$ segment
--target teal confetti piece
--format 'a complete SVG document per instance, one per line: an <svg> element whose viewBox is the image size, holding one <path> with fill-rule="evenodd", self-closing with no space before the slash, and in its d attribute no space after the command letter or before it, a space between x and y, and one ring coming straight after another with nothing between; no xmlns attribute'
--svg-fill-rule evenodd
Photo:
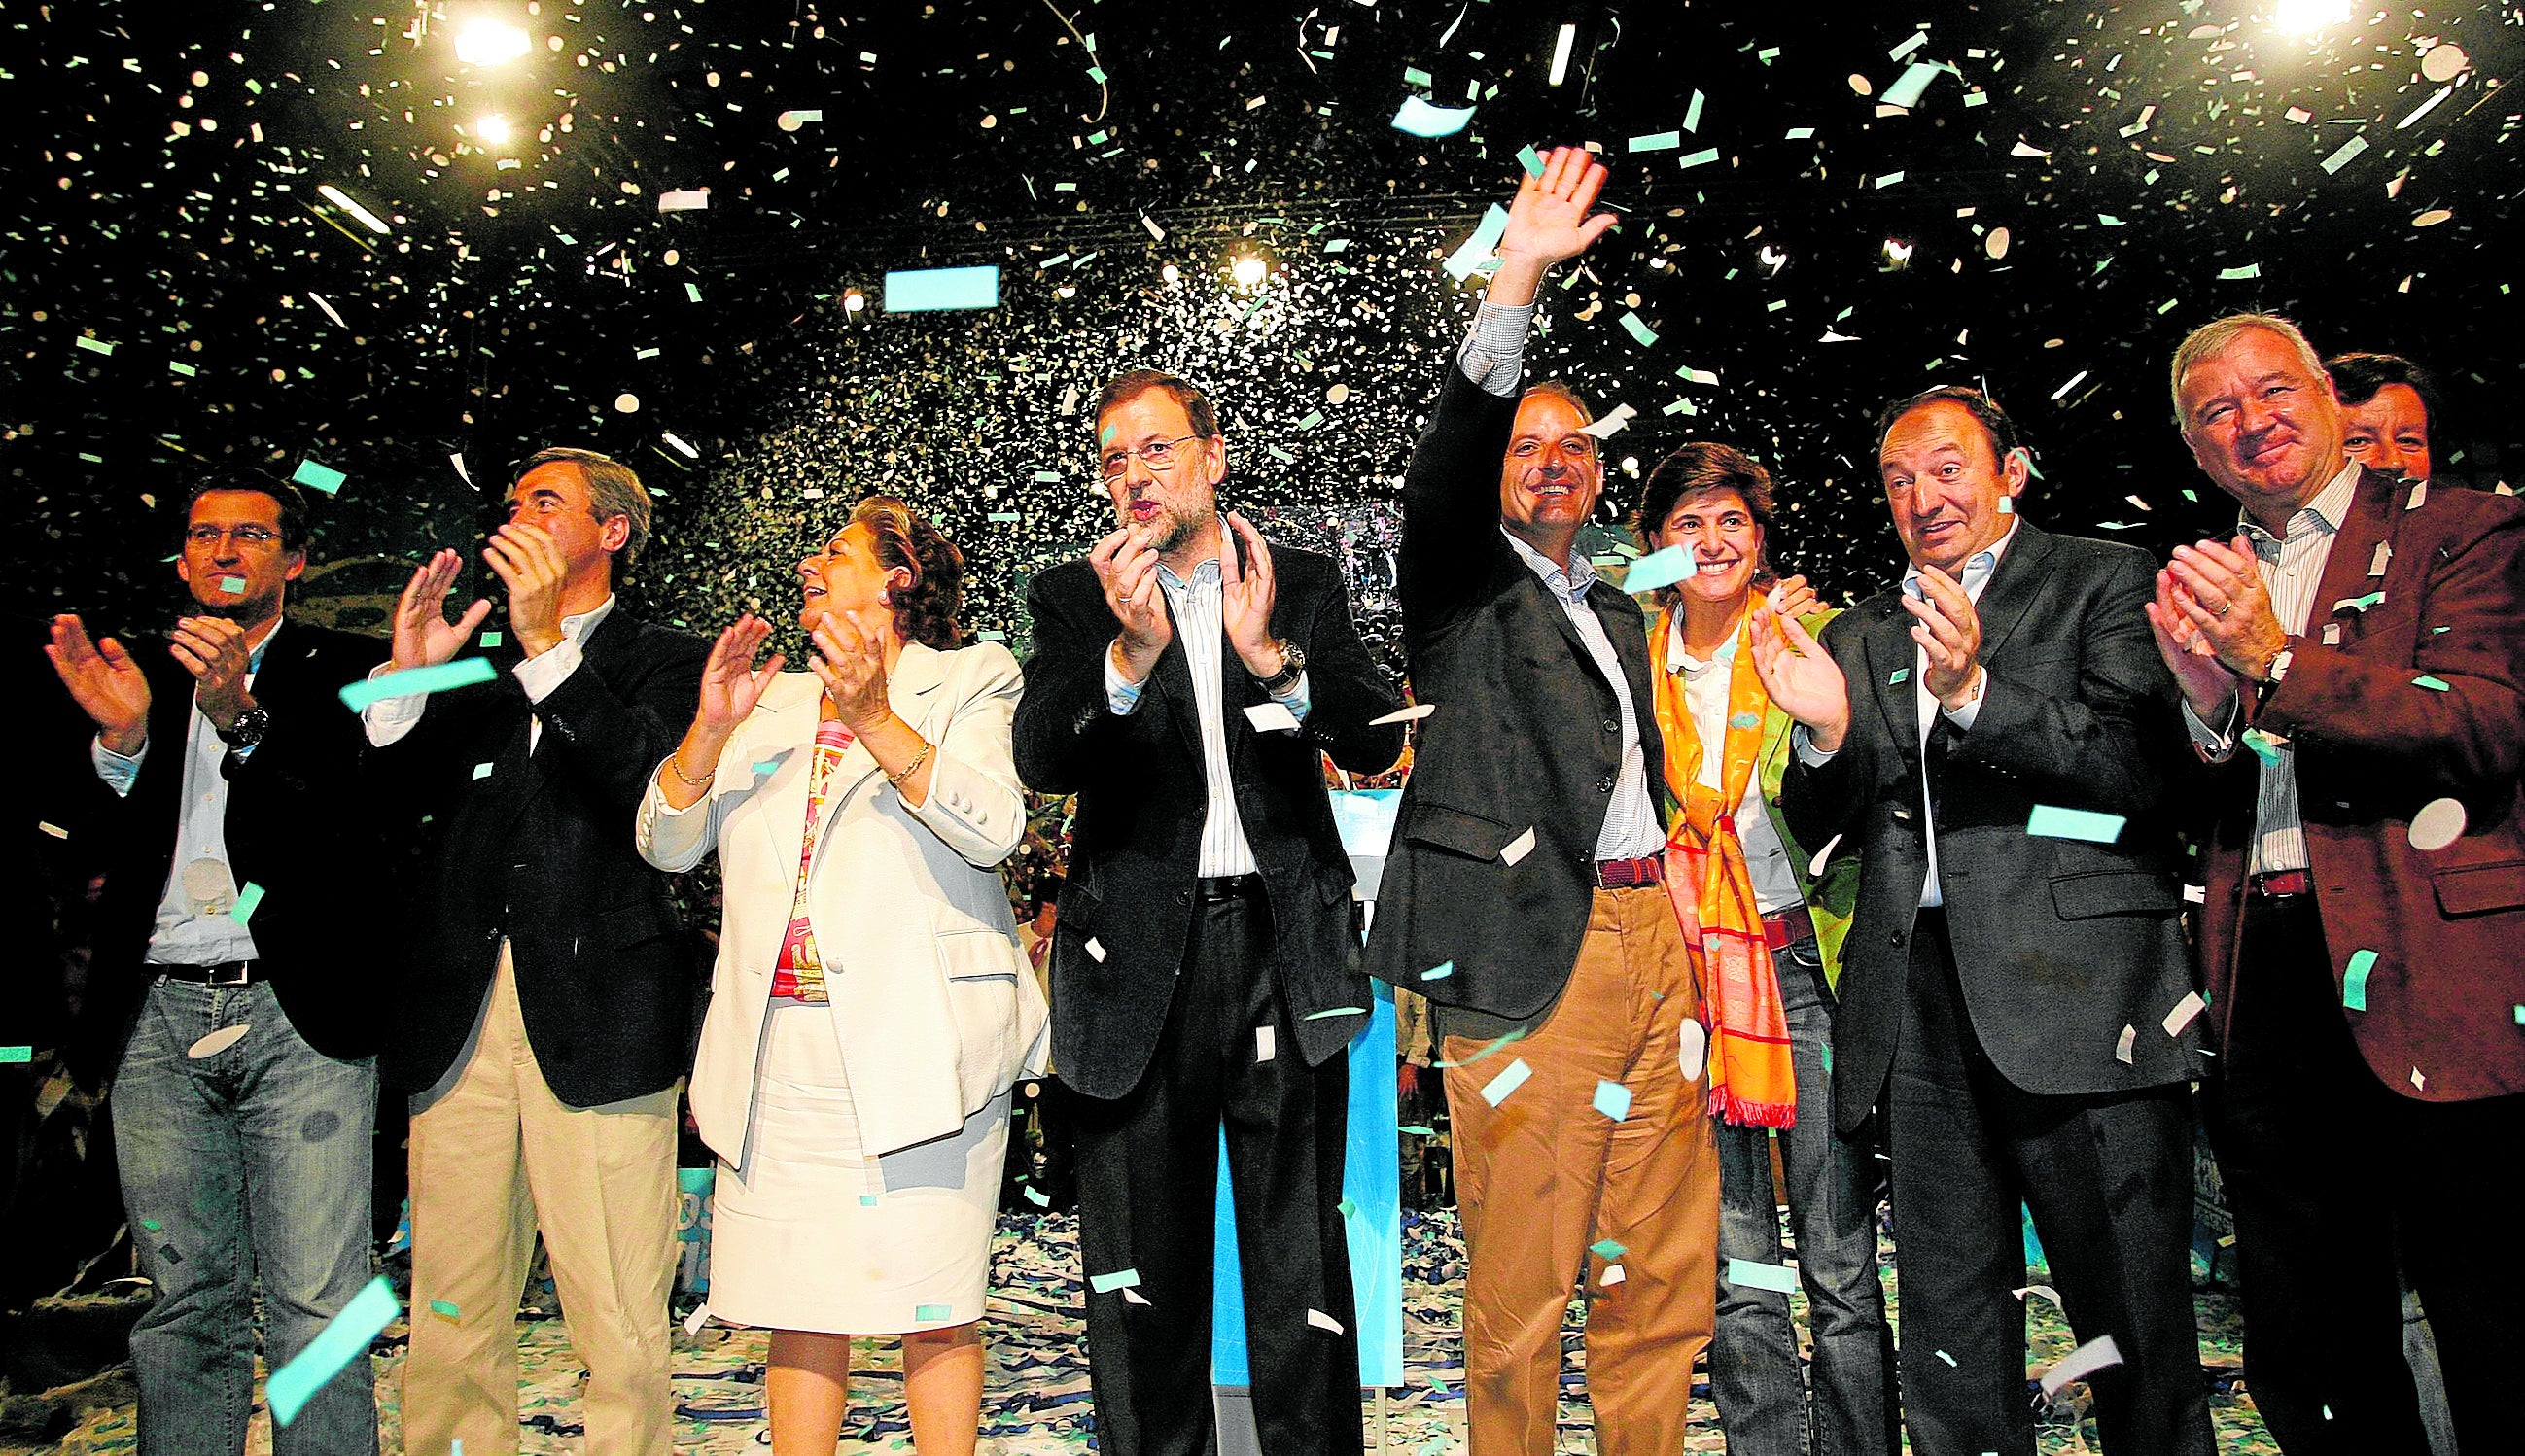
<svg viewBox="0 0 2525 1456"><path fill-rule="evenodd" d="M1907 667L1896 668L1888 677L1888 686L1899 686L1908 681L1911 669Z"/></svg>
<svg viewBox="0 0 2525 1456"><path fill-rule="evenodd" d="M1460 282L1491 265L1493 251L1504 233L1508 220L1507 210L1494 203L1487 211L1471 236L1445 261L1444 267L1451 277Z"/></svg>
<svg viewBox="0 0 2525 1456"><path fill-rule="evenodd" d="M1726 1281L1732 1285L1788 1293L1796 1290L1799 1285L1797 1273L1783 1265L1758 1263L1731 1258L1728 1262Z"/></svg>
<svg viewBox="0 0 2525 1456"><path fill-rule="evenodd" d="M1356 1217L1359 1212L1359 1206L1352 1198L1345 1196L1339 1201L1338 1210L1345 1219Z"/></svg>
<svg viewBox="0 0 2525 1456"><path fill-rule="evenodd" d="M888 271L884 277L884 307L887 312L906 312L996 309L1000 301L1000 273L996 265L965 267Z"/></svg>
<svg viewBox="0 0 2525 1456"><path fill-rule="evenodd" d="M225 576L221 578L219 584L222 592L227 595L241 596L244 592L247 584L243 578L234 576Z"/></svg>
<svg viewBox="0 0 2525 1456"><path fill-rule="evenodd" d="M1637 153L1679 149L1682 135L1680 130L1669 130L1661 132L1635 136L1629 139L1628 150L1632 153Z"/></svg>
<svg viewBox="0 0 2525 1456"><path fill-rule="evenodd" d="M1036 1189L1029 1187L1021 1189L1024 1196L1037 1207L1049 1208L1052 1200L1045 1194Z"/></svg>
<svg viewBox="0 0 2525 1456"><path fill-rule="evenodd" d="M1527 175L1540 176L1545 169L1544 159L1530 143L1519 150L1516 159Z"/></svg>
<svg viewBox="0 0 2525 1456"><path fill-rule="evenodd" d="M1101 428L1099 437L1100 447L1112 445L1117 427L1113 424L1106 424Z"/></svg>
<svg viewBox="0 0 2525 1456"><path fill-rule="evenodd" d="M327 466L312 459L302 460L291 478L293 483L303 485L330 496L336 493L347 478L345 473Z"/></svg>
<svg viewBox="0 0 2525 1456"><path fill-rule="evenodd" d="M116 343L82 336L74 339L74 345L78 348L110 357L118 347Z"/></svg>
<svg viewBox="0 0 2525 1456"><path fill-rule="evenodd" d="M1434 80L1430 73L1419 69L1407 67L1403 74L1407 84L1414 85L1425 88L1434 88Z"/></svg>
<svg viewBox="0 0 2525 1456"><path fill-rule="evenodd" d="M2126 821L2124 816L2038 803L2034 805L2025 830L2031 836L2109 844L2116 843Z"/></svg>
<svg viewBox="0 0 2525 1456"><path fill-rule="evenodd" d="M160 1232L163 1228L163 1224L155 1220L143 1219L140 1226L144 1231L153 1233Z"/></svg>
<svg viewBox="0 0 2525 1456"><path fill-rule="evenodd" d="M916 1322L933 1322L946 1321L952 1319L952 1306L943 1304L923 1304L916 1306Z"/></svg>
<svg viewBox="0 0 2525 1456"><path fill-rule="evenodd" d="M33 1048L28 1045L0 1046L0 1064L25 1064L30 1062ZM155 1225L143 1225L152 1229Z"/></svg>
<svg viewBox="0 0 2525 1456"><path fill-rule="evenodd" d="M1398 1134L1427 1137L1432 1137L1436 1136L1434 1128L1423 1125L1400 1125L1398 1129Z"/></svg>
<svg viewBox="0 0 2525 1456"><path fill-rule="evenodd" d="M247 924L266 893L260 885L250 881L241 888L235 903L229 912L230 917L241 925Z"/></svg>
<svg viewBox="0 0 2525 1456"><path fill-rule="evenodd" d="M2337 600L2331 610L2337 612L2347 609L2362 612L2384 603L2386 595L2385 591L2379 590L2360 597Z"/></svg>
<svg viewBox="0 0 2525 1456"><path fill-rule="evenodd" d="M1690 555L1680 547L1666 547L1640 558L1629 565L1621 588L1627 593L1636 595L1657 591L1690 576L1695 569Z"/></svg>
<svg viewBox="0 0 2525 1456"><path fill-rule="evenodd" d="M1884 105L1906 109L1916 106L1930 83L1941 73L1941 68L1933 64L1913 63L1906 67L1902 75L1886 89L1881 99Z"/></svg>
<svg viewBox="0 0 2525 1456"><path fill-rule="evenodd" d="M1020 513L1015 511L998 511L988 513L987 520L993 523L1015 523L1021 519Z"/></svg>
<svg viewBox="0 0 2525 1456"><path fill-rule="evenodd" d="M1474 116L1475 107L1452 108L1437 107L1415 95L1406 98L1390 123L1393 128L1425 139L1438 139L1457 134L1464 129Z"/></svg>
<svg viewBox="0 0 2525 1456"><path fill-rule="evenodd" d="M434 1299L429 1302L429 1308L432 1313L449 1321L461 1320L461 1308L454 1302L442 1299Z"/></svg>
<svg viewBox="0 0 2525 1456"><path fill-rule="evenodd" d="M2525 1027L2525 1004L2518 1004L2513 1007L2513 1016L2515 1024Z"/></svg>
<svg viewBox="0 0 2525 1456"><path fill-rule="evenodd" d="M2347 1009L2367 1011L2366 987L2370 975L2379 958L2377 951L2363 948L2356 951L2350 957L2345 970L2342 1002Z"/></svg>
<svg viewBox="0 0 2525 1456"><path fill-rule="evenodd" d="M1633 312L1626 311L1619 320L1626 332L1643 347L1652 347L1657 342L1658 334Z"/></svg>
<svg viewBox="0 0 2525 1456"><path fill-rule="evenodd" d="M1683 130L1697 133L1704 109L1706 99L1703 93L1696 89L1692 94L1682 125Z"/></svg>
<svg viewBox="0 0 2525 1456"><path fill-rule="evenodd" d="M1957 1367L1957 1363L1952 1355L1942 1349L1933 1352L1946 1364L1952 1368Z"/></svg>
<svg viewBox="0 0 2525 1456"><path fill-rule="evenodd" d="M776 759L756 761L750 765L753 773L758 777L767 777L778 768L780 760Z"/></svg>
<svg viewBox="0 0 2525 1456"><path fill-rule="evenodd" d="M879 1201L877 1195L863 1194L859 1196L861 1206L869 1207L877 1206Z"/></svg>
<svg viewBox="0 0 2525 1456"><path fill-rule="evenodd" d="M2411 683L2415 686L2442 693L2450 691L2451 685L2445 681L2432 675L2423 674L2412 679Z"/></svg>
<svg viewBox="0 0 2525 1456"><path fill-rule="evenodd" d="M1709 147L1686 155L1679 159L1679 170L1687 170L1717 162L1720 156L1719 150L1715 147Z"/></svg>
<svg viewBox="0 0 2525 1456"><path fill-rule="evenodd" d="M2245 731L2241 740L2263 763L2276 766L2281 760L2281 752L2276 739L2262 729L2253 728Z"/></svg>
<svg viewBox="0 0 2525 1456"><path fill-rule="evenodd" d="M1612 1238L1605 1238L1590 1245L1590 1251L1606 1261L1610 1262L1620 1259L1627 1251L1627 1246Z"/></svg>
<svg viewBox="0 0 2525 1456"><path fill-rule="evenodd" d="M1127 1268L1120 1271L1090 1276L1090 1287L1096 1293L1110 1293L1125 1287L1137 1287L1140 1284L1140 1278L1135 1268Z"/></svg>
<svg viewBox="0 0 2525 1456"><path fill-rule="evenodd" d="M1600 1080L1594 1092L1593 1107L1614 1122L1626 1120L1634 1096L1630 1090L1617 1083Z"/></svg>
<svg viewBox="0 0 2525 1456"><path fill-rule="evenodd" d="M501 647L505 640L505 635L501 630L492 629L482 631L479 636L479 645L485 649Z"/></svg>
<svg viewBox="0 0 2525 1456"><path fill-rule="evenodd" d="M275 1425L285 1427L296 1418L306 1401L354 1359L366 1357L371 1341L396 1318L401 1308L385 1276L374 1278L300 1353L269 1377L267 1392Z"/></svg>
<svg viewBox="0 0 2525 1456"><path fill-rule="evenodd" d="M1761 726L1762 719L1759 714L1748 712L1731 716L1728 721L1728 727L1737 730L1749 730Z"/></svg>
<svg viewBox="0 0 2525 1456"><path fill-rule="evenodd" d="M468 657L434 665L402 670L345 685L338 695L344 705L356 713L386 698L426 695L490 681L497 676L497 668L485 657Z"/></svg>
<svg viewBox="0 0 2525 1456"><path fill-rule="evenodd" d="M2222 268L2217 276L2221 280L2237 280L2259 279L2260 270L2257 263L2235 267Z"/></svg>
<svg viewBox="0 0 2525 1456"><path fill-rule="evenodd" d="M1446 979L1452 976L1455 968L1451 959L1421 973L1420 978L1423 982Z"/></svg>
<svg viewBox="0 0 2525 1456"><path fill-rule="evenodd" d="M1311 1021L1344 1016L1368 1014L1366 1008L1351 1006L1329 1008L1307 1014L1302 1020Z"/></svg>
<svg viewBox="0 0 2525 1456"><path fill-rule="evenodd" d="M482 762L475 765L471 776L473 780L478 781L489 777L494 772L495 764L491 762Z"/></svg>
<svg viewBox="0 0 2525 1456"><path fill-rule="evenodd" d="M1532 1075L1532 1068L1518 1057L1513 1060L1481 1089L1481 1096L1495 1108L1523 1085Z"/></svg>

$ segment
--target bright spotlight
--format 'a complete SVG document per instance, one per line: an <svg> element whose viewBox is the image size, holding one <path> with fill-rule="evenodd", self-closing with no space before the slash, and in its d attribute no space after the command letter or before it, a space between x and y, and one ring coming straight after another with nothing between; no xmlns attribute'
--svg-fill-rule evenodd
<svg viewBox="0 0 2525 1456"><path fill-rule="evenodd" d="M1901 267L1908 264L1914 250L1914 244L1899 238L1887 238L1883 245L1883 255L1889 267Z"/></svg>
<svg viewBox="0 0 2525 1456"><path fill-rule="evenodd" d="M504 145L512 139L513 131L508 120L496 115L488 115L478 119L474 125L475 134L481 141L491 145Z"/></svg>
<svg viewBox="0 0 2525 1456"><path fill-rule="evenodd" d="M2352 19L2352 0L2277 0L2274 22L2281 30L2294 34L2306 34L2332 24L2347 23Z"/></svg>
<svg viewBox="0 0 2525 1456"><path fill-rule="evenodd" d="M1178 282L1180 275L1177 267L1170 262L1162 267L1162 278L1165 283L1172 284Z"/></svg>
<svg viewBox="0 0 2525 1456"><path fill-rule="evenodd" d="M842 301L846 313L854 315L861 313L866 307L866 301L863 293L854 288L846 291Z"/></svg>
<svg viewBox="0 0 2525 1456"><path fill-rule="evenodd" d="M1768 273L1775 274L1789 262L1789 256L1785 251L1770 245L1764 245L1758 254L1758 261Z"/></svg>
<svg viewBox="0 0 2525 1456"><path fill-rule="evenodd" d="M1548 85L1556 87L1563 84L1567 68L1574 42L1576 27L1575 24L1564 24L1560 27L1549 73Z"/></svg>
<svg viewBox="0 0 2525 1456"><path fill-rule="evenodd" d="M1236 257L1233 261L1231 270L1234 281L1240 288L1251 289L1258 287L1265 278L1268 265L1258 255L1246 254Z"/></svg>
<svg viewBox="0 0 2525 1456"><path fill-rule="evenodd" d="M477 18L466 23L456 35L455 46L458 59L468 65L493 66L512 61L523 55L530 49L531 41L525 30L509 23L483 18Z"/></svg>

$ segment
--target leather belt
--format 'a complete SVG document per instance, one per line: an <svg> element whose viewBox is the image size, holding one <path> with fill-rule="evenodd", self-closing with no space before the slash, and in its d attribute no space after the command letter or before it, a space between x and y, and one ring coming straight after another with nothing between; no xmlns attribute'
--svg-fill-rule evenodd
<svg viewBox="0 0 2525 1456"><path fill-rule="evenodd" d="M1264 886L1260 873L1248 873L1237 875L1197 877L1197 897L1204 902L1217 902L1242 898L1248 896L1261 894Z"/></svg>
<svg viewBox="0 0 2525 1456"><path fill-rule="evenodd" d="M2312 894L2314 887L2309 870L2302 869L2258 873L2252 877L2252 891L2255 896L2265 898L2280 898Z"/></svg>
<svg viewBox="0 0 2525 1456"><path fill-rule="evenodd" d="M211 964L154 964L149 969L172 979L222 987L243 986L266 978L259 961L252 959L239 959Z"/></svg>
<svg viewBox="0 0 2525 1456"><path fill-rule="evenodd" d="M1600 888L1612 889L1636 888L1662 884L1664 880L1663 858L1658 855L1633 858L1598 860L1593 863L1594 884Z"/></svg>
<svg viewBox="0 0 2525 1456"><path fill-rule="evenodd" d="M1802 903L1788 908L1775 915L1763 916L1766 943L1772 951L1778 952L1799 942L1815 938L1816 934L1808 908Z"/></svg>

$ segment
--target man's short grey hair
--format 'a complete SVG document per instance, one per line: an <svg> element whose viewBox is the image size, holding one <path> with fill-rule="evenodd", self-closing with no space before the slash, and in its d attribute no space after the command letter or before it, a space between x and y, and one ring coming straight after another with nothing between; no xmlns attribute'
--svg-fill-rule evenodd
<svg viewBox="0 0 2525 1456"><path fill-rule="evenodd" d="M615 555L616 577L627 575L649 536L652 517L651 502L644 486L631 466L595 451L565 447L552 447L535 452L517 465L511 487L532 470L546 463L569 462L578 466L589 495L592 513L600 523L618 515L625 518L629 529L623 546Z"/></svg>
<svg viewBox="0 0 2525 1456"><path fill-rule="evenodd" d="M2169 377L2170 396L2178 428L2188 430L2192 423L2185 415L2181 390L2186 375L2205 361L2223 352L2246 332L2260 331L2277 336L2291 346L2311 377L2328 377L2318 353L2294 322L2277 315L2240 312L2200 326L2184 339L2172 357Z"/></svg>

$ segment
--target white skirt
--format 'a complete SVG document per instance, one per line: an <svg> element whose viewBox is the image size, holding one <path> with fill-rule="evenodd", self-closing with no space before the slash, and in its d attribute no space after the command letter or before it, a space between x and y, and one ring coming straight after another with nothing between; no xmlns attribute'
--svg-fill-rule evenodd
<svg viewBox="0 0 2525 1456"><path fill-rule="evenodd" d="M767 1017L742 1165L718 1163L714 1195L709 1310L727 1323L773 1329L855 1335L890 1334L971 1323L983 1314L990 1275L990 1244L1004 1166L1011 1099L1005 1091L952 1135L878 1157L864 1154L843 1056L828 1006L775 998Z"/></svg>

